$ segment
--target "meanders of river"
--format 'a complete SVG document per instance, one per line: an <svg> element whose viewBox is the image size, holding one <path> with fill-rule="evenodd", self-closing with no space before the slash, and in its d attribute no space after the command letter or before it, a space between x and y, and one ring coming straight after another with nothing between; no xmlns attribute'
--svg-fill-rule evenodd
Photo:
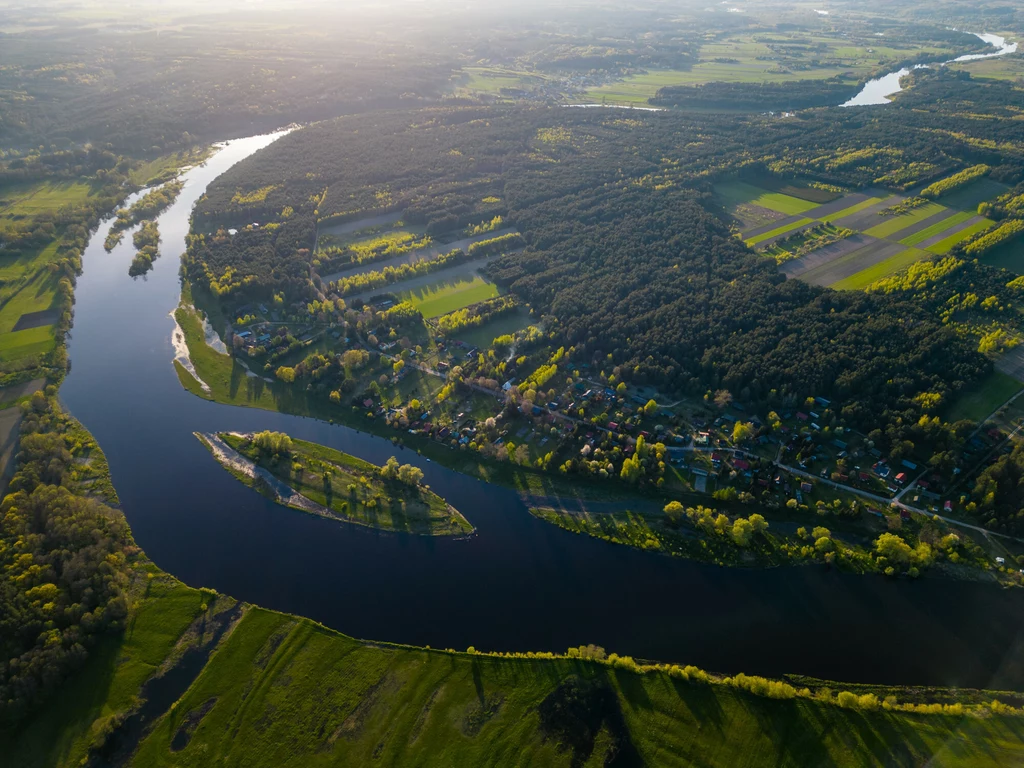
<svg viewBox="0 0 1024 768"><path fill-rule="evenodd" d="M109 459L113 479L136 540L159 566L192 585L210 587L262 606L303 615L356 637L460 649L560 651L587 642L641 658L693 664L716 671L771 675L798 673L845 681L1011 688L1024 686L1024 593L981 584L927 579L914 582L844 574L818 566L755 570L723 568L641 552L566 532L533 518L516 494L433 464L407 450L400 459L422 466L428 483L472 520L479 534L461 541L383 533L309 516L273 504L220 468L192 432L275 429L381 463L396 451L389 441L311 419L211 403L184 392L172 366L172 310L180 300L179 263L193 205L211 180L278 137L257 136L230 142L201 167L188 171L180 199L159 218L163 255L146 279L129 279L130 237L108 255L102 247L110 222L100 225L84 255L69 349L73 367L60 392L67 407L95 435Z"/></svg>

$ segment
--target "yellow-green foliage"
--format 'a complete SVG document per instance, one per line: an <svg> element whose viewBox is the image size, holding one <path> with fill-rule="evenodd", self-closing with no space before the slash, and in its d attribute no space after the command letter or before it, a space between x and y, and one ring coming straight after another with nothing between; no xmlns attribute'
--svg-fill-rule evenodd
<svg viewBox="0 0 1024 768"><path fill-rule="evenodd" d="M998 227L968 244L964 247L964 251L967 256L977 258L993 248L1018 236L1024 229L1024 220L1014 219L1005 222Z"/></svg>
<svg viewBox="0 0 1024 768"><path fill-rule="evenodd" d="M989 165L979 164L963 170L951 176L931 184L920 193L922 197L936 199L968 184L988 174L990 170Z"/></svg>
<svg viewBox="0 0 1024 768"><path fill-rule="evenodd" d="M877 164L880 159L894 159L900 157L902 153L898 150L891 148L877 148L872 147L842 152L826 162L826 167L831 170L835 170L863 165L870 163Z"/></svg>
<svg viewBox="0 0 1024 768"><path fill-rule="evenodd" d="M236 191L232 199L232 203L239 205L249 205L265 201L269 193L275 189L277 185L270 185L244 193L240 190Z"/></svg>
<svg viewBox="0 0 1024 768"><path fill-rule="evenodd" d="M964 262L954 257L946 257L936 261L922 261L912 264L905 273L893 276L880 280L869 287L869 292L892 293L899 291L914 291L923 289L943 279L964 265Z"/></svg>
<svg viewBox="0 0 1024 768"><path fill-rule="evenodd" d="M575 144L575 137L571 130L563 127L555 127L553 128L542 128L537 130L537 139L542 143L555 145L566 144Z"/></svg>

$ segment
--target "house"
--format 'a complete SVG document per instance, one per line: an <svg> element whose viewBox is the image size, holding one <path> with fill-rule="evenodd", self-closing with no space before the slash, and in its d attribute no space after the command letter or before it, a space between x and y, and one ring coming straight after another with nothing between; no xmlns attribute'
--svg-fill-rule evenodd
<svg viewBox="0 0 1024 768"><path fill-rule="evenodd" d="M896 475L895 480L897 483L902 484L906 482L907 478L906 473L901 472Z"/></svg>
<svg viewBox="0 0 1024 768"><path fill-rule="evenodd" d="M900 509L900 518L905 521L909 521L911 518L911 513L906 509Z"/></svg>
<svg viewBox="0 0 1024 768"><path fill-rule="evenodd" d="M802 482L800 488L803 493L811 493L813 489L812 483L807 482Z"/></svg>
<svg viewBox="0 0 1024 768"><path fill-rule="evenodd" d="M943 509L947 514L952 512L953 508L951 500L946 500Z"/></svg>
<svg viewBox="0 0 1024 768"><path fill-rule="evenodd" d="M734 468L738 470L745 471L749 470L751 466L749 462L741 459L736 459L733 463Z"/></svg>
<svg viewBox="0 0 1024 768"><path fill-rule="evenodd" d="M372 408L373 406L373 401L370 399L365 399L363 402L363 406L367 408Z"/></svg>
<svg viewBox="0 0 1024 768"><path fill-rule="evenodd" d="M609 422L608 425L608 429L612 431L617 431L619 427L618 423L616 422Z"/></svg>
<svg viewBox="0 0 1024 768"><path fill-rule="evenodd" d="M903 460L900 465L911 471L915 471L917 468L916 464L907 460Z"/></svg>

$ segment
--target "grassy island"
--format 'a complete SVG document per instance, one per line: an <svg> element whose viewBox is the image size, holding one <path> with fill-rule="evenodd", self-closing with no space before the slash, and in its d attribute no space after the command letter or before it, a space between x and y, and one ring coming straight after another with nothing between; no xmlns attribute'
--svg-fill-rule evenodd
<svg viewBox="0 0 1024 768"><path fill-rule="evenodd" d="M411 465L402 465L393 457L382 467L324 446L291 438L285 434L266 431L249 435L230 433L198 437L210 448L221 464L242 481L273 497L285 506L382 530L442 536L471 534L474 529L464 516L422 483L422 471Z"/></svg>

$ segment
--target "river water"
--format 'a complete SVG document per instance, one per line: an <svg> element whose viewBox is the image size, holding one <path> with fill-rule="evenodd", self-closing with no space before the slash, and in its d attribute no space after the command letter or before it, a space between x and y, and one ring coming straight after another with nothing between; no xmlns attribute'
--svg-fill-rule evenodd
<svg viewBox="0 0 1024 768"><path fill-rule="evenodd" d="M995 586L933 580L891 582L875 576L857 577L815 567L762 570L727 569L644 553L569 533L532 518L515 493L450 471L407 451L399 457L424 468L426 482L463 512L479 530L473 539L458 541L382 533L306 515L274 504L227 474L192 435L192 431L273 429L338 448L380 464L396 451L389 441L310 419L209 403L183 391L172 367L172 310L179 300L178 254L183 251L192 206L212 179L274 139L267 136L232 141L204 165L189 172L180 199L159 218L163 254L145 280L128 278L132 238L109 254L102 249L109 221L90 240L76 294L75 324L69 343L73 367L60 393L68 409L92 431L109 459L114 482L136 540L159 566L193 586L208 586L252 603L309 617L356 637L460 649L563 651L568 646L594 642L620 654L697 665L715 671L777 675L789 672L849 681L1024 688L1024 591L1004 591Z"/></svg>
<svg viewBox="0 0 1024 768"><path fill-rule="evenodd" d="M911 68L903 68L878 78L868 81L857 95L840 106L844 107L867 106L888 104L891 96L903 90L899 81L910 72ZM997 49L993 52L982 54L968 54L937 65L944 66L951 63L961 63L997 57L1017 52L1018 43L1007 43L1006 39L997 35L978 32L977 36ZM916 65L914 69L927 68L931 65Z"/></svg>

